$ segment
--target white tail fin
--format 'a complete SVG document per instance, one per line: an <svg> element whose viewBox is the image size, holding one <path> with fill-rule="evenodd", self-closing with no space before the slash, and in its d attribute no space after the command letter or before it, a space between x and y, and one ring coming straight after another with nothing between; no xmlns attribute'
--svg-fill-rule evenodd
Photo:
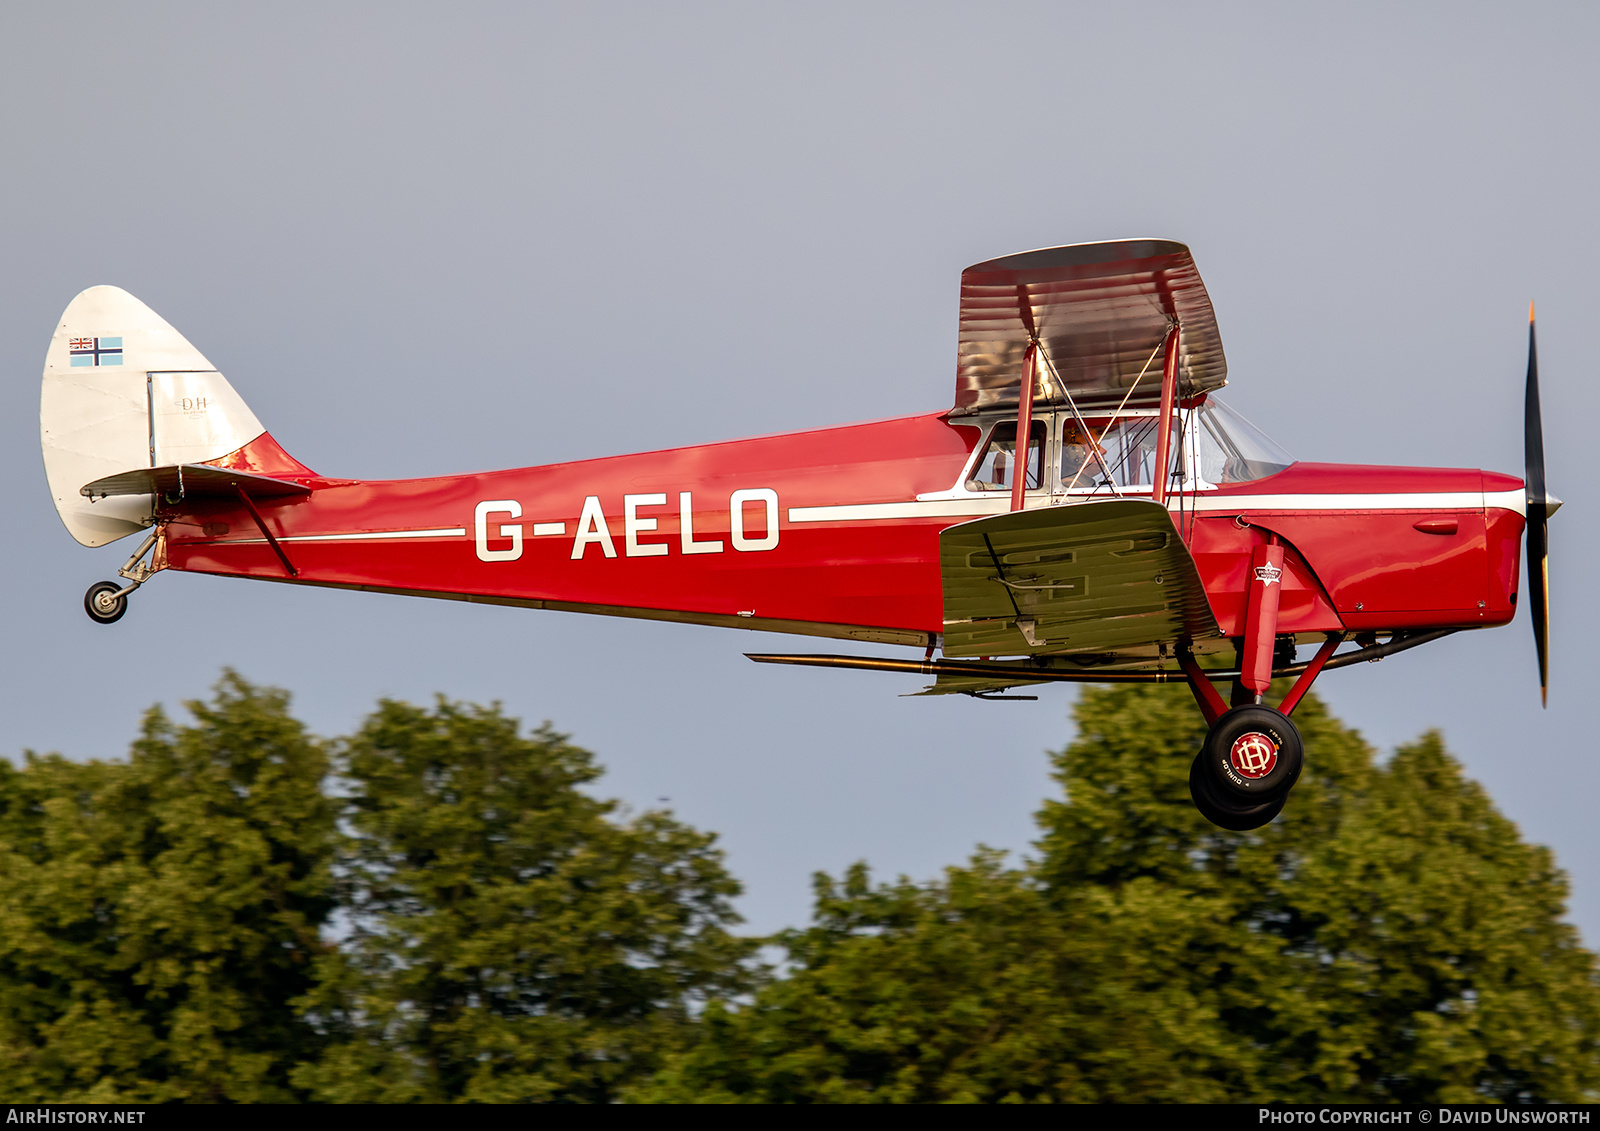
<svg viewBox="0 0 1600 1131"><path fill-rule="evenodd" d="M41 437L46 474L58 514L73 537L84 546L100 546L145 528L153 519L153 495L111 497L92 502L80 494L80 487L102 477L134 469L213 460L239 450L266 430L212 364L166 321L132 295L114 286L95 286L78 294L65 310L47 353L41 392Z"/></svg>

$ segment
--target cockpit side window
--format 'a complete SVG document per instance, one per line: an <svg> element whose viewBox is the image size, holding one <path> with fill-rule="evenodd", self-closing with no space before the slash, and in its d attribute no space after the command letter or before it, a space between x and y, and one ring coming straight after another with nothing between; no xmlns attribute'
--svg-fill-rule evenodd
<svg viewBox="0 0 1600 1131"><path fill-rule="evenodd" d="M1002 421L993 428L989 440L966 485L968 490L981 491L1012 490L1017 460L1017 425L1015 421ZM1047 431L1044 421L1032 421L1027 445L1025 489L1037 489L1043 485L1044 455Z"/></svg>
<svg viewBox="0 0 1600 1131"><path fill-rule="evenodd" d="M1074 420L1062 421L1059 475L1063 489L1070 491L1097 491L1107 488L1148 488L1153 479L1157 449L1157 417L1140 413L1115 420L1091 417L1082 427Z"/></svg>

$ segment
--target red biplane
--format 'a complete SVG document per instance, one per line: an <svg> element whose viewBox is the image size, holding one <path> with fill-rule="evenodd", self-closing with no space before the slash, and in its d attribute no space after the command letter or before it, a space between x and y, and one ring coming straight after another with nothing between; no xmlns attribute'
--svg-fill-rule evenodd
<svg viewBox="0 0 1600 1131"><path fill-rule="evenodd" d="M1292 712L1319 673L1514 618L1524 528L1541 686L1547 669L1546 519L1559 504L1545 489L1531 311L1526 401L1527 473L1299 463L1216 397L1227 371L1212 306L1187 247L1172 241L1131 240L1043 249L980 263L962 273L955 403L950 409L878 422L532 468L393 482L320 476L284 451L207 359L147 306L117 287L90 287L68 305L47 354L40 413L46 470L59 515L76 540L91 547L145 532L117 581L92 585L84 602L95 621L118 621L132 591L163 570L715 625L913 647L921 656L753 655L762 662L920 673L934 680L924 693L1019 699L1006 690L1048 682L1187 682L1211 728L1189 774L1195 805L1224 828L1258 828L1279 813L1303 763ZM1297 677L1276 709L1262 701L1273 677ZM1232 668L1205 670L1197 658L1219 652Z"/></svg>

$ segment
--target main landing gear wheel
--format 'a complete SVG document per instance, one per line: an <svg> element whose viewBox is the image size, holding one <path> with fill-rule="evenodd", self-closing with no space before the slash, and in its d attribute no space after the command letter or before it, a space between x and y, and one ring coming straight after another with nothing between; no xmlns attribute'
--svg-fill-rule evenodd
<svg viewBox="0 0 1600 1131"><path fill-rule="evenodd" d="M1191 767L1190 791L1197 808L1213 823L1238 832L1265 826L1279 814L1303 767L1303 749L1298 730L1284 714L1262 705L1247 705L1228 711L1215 722Z"/></svg>
<svg viewBox="0 0 1600 1131"><path fill-rule="evenodd" d="M1226 712L1210 728L1201 751L1210 780L1223 794L1242 802L1257 804L1286 795L1299 778L1303 765L1303 748L1298 730L1288 718L1277 710L1261 705L1245 705Z"/></svg>
<svg viewBox="0 0 1600 1131"><path fill-rule="evenodd" d="M1234 831L1248 831L1262 827L1271 822L1282 811L1287 795L1259 804L1241 803L1236 799L1222 796L1210 780L1204 767L1204 752L1197 755L1191 766L1189 785L1192 799L1199 812L1215 826Z"/></svg>
<svg viewBox="0 0 1600 1131"><path fill-rule="evenodd" d="M90 586L85 595L84 607L91 619L102 624L114 623L124 615L128 606L127 594L122 592L123 586L116 583L103 581Z"/></svg>

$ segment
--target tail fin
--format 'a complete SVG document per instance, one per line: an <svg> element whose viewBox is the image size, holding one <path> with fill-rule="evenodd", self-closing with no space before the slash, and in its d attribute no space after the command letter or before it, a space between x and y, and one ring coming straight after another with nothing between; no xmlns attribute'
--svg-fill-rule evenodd
<svg viewBox="0 0 1600 1131"><path fill-rule="evenodd" d="M58 514L73 537L84 546L100 546L145 528L153 521L154 495L134 495L90 500L79 493L84 485L112 474L144 468L222 460L264 436L266 430L226 380L194 346L144 303L118 287L97 285L78 294L65 310L47 353L41 392L41 437L46 474Z"/></svg>

